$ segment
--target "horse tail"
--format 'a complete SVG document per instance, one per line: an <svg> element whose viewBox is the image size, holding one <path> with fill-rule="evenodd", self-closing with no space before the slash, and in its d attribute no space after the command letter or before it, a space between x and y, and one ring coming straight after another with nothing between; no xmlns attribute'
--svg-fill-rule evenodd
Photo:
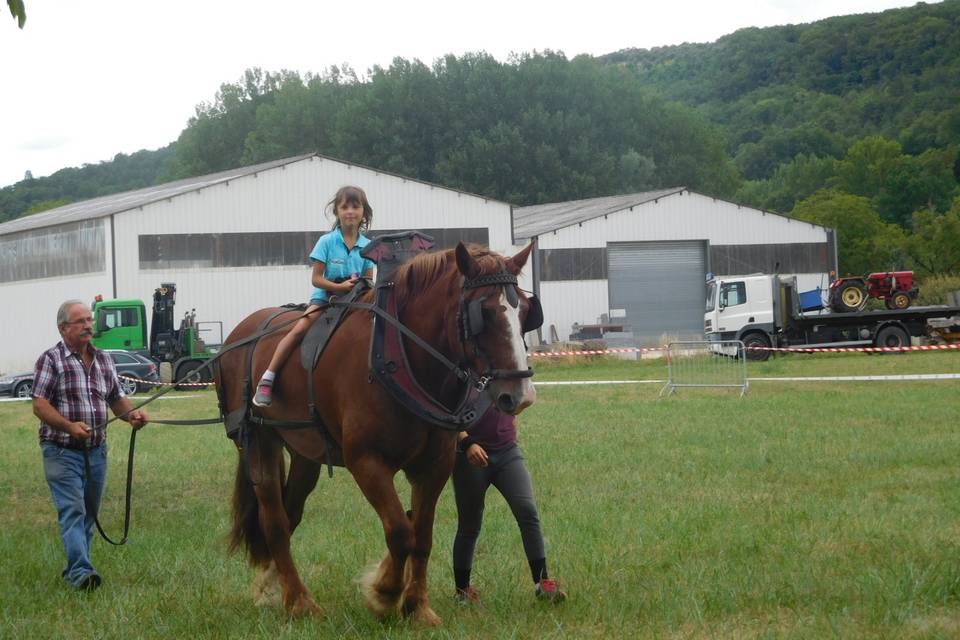
<svg viewBox="0 0 960 640"><path fill-rule="evenodd" d="M232 552L242 550L247 555L251 566L267 566L271 560L270 552L259 522L259 507L253 483L250 478L246 455L248 450L244 449L239 452L232 504L232 527L229 536L229 547Z"/></svg>

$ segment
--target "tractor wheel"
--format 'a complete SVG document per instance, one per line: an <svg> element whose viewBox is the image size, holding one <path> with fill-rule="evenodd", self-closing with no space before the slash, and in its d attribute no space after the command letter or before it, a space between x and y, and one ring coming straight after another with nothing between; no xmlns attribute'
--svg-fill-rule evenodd
<svg viewBox="0 0 960 640"><path fill-rule="evenodd" d="M865 287L862 282L855 280L843 283L839 286L834 299L834 310L840 312L854 312L859 311L865 306L867 299L867 292Z"/></svg>
<svg viewBox="0 0 960 640"><path fill-rule="evenodd" d="M772 346L769 338L766 334L759 332L754 332L746 335L742 338L746 359L754 361L765 361L769 358L771 353L768 349Z"/></svg>
<svg viewBox="0 0 960 640"><path fill-rule="evenodd" d="M901 347L910 346L910 338L907 332L898 326L890 325L881 329L876 335L875 344L878 347Z"/></svg>
<svg viewBox="0 0 960 640"><path fill-rule="evenodd" d="M908 293L903 291L896 291L887 299L891 309L901 310L906 309L911 305L911 299Z"/></svg>

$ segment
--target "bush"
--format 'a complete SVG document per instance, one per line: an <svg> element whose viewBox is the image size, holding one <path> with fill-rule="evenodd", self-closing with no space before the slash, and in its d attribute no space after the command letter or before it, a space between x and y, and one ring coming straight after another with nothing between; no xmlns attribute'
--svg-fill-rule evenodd
<svg viewBox="0 0 960 640"><path fill-rule="evenodd" d="M949 304L947 293L954 291L960 292L960 275L942 274L926 277L919 285L920 290L916 304L923 305Z"/></svg>

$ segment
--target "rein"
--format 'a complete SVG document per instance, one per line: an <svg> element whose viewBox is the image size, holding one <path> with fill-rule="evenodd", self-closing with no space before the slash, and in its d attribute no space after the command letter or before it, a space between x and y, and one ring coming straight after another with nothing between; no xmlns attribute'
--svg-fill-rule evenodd
<svg viewBox="0 0 960 640"><path fill-rule="evenodd" d="M250 343L285 327L310 314L302 313L289 320L267 328L229 345L182 379L159 391L138 405L108 420L103 424L103 428L117 420L124 419L128 414L143 407L173 390L177 384L192 381L199 381L200 371L210 366L231 350ZM117 542L111 539L104 530L99 520L99 508L94 515L94 521L97 529L103 539L115 547L127 544L131 515L131 499L135 448L137 429L133 429L130 435L125 493L124 525L122 538ZM150 423L180 426L218 424L223 422L223 416L216 418L185 420L151 420ZM86 476L91 476L88 446L83 449Z"/></svg>

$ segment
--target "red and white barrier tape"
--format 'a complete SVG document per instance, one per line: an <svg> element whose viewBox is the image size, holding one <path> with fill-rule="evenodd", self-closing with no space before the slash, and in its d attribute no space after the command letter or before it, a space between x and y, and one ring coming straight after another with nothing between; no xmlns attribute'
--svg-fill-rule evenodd
<svg viewBox="0 0 960 640"><path fill-rule="evenodd" d="M157 381L145 380L127 375L118 375L118 378L121 378L139 383L139 384L156 386L158 387L175 385L181 387L192 386L201 387L205 387L215 384L212 382L186 382L176 383L172 382L168 383Z"/></svg>
<svg viewBox="0 0 960 640"><path fill-rule="evenodd" d="M785 348L749 346L745 349L779 352L812 353L824 352L835 353L862 352L870 353L883 352L929 351L952 350L960 349L960 344L890 347L789 347ZM627 348L545 352L532 352L527 354L528 357L551 357L601 355L623 353L643 353L668 351L668 346L648 348Z"/></svg>
<svg viewBox="0 0 960 640"><path fill-rule="evenodd" d="M792 347L782 348L753 346L745 347L748 350L757 350L779 352L816 353L822 352L829 353L838 353L861 352L869 353L921 351L928 351L951 350L960 349L960 344L947 344L945 345L932 345L889 347Z"/></svg>

